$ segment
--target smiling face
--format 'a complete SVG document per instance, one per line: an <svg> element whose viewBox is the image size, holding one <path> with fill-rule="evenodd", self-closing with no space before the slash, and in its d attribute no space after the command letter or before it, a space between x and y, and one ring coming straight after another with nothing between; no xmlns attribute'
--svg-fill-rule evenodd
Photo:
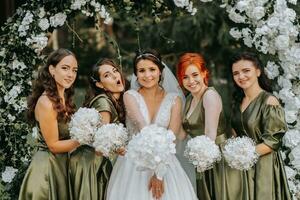
<svg viewBox="0 0 300 200"><path fill-rule="evenodd" d="M122 93L120 92L124 91L124 86L120 72L114 67L110 65L106 64L100 66L98 71L100 80L100 82L97 82L96 85L97 86L103 89L112 93Z"/></svg>
<svg viewBox="0 0 300 200"><path fill-rule="evenodd" d="M77 75L78 67L77 61L75 57L73 55L69 55L65 57L55 66L51 65L49 67L49 71L56 83L58 88L60 88L67 89L71 87L75 80Z"/></svg>
<svg viewBox="0 0 300 200"><path fill-rule="evenodd" d="M139 84L143 87L147 88L151 88L157 86L159 82L161 73L158 66L150 60L144 59L140 59L136 65L137 73L136 73Z"/></svg>
<svg viewBox="0 0 300 200"><path fill-rule="evenodd" d="M252 61L246 60L239 60L232 65L232 70L233 78L235 82L241 89L246 90L250 88L254 85L258 84L258 77L259 77L261 73L260 69L259 69L254 65Z"/></svg>
<svg viewBox="0 0 300 200"><path fill-rule="evenodd" d="M190 94L196 94L200 92L204 87L207 87L204 82L204 80L197 66L190 64L186 69L183 76L182 83L183 87L190 92L192 93Z"/></svg>

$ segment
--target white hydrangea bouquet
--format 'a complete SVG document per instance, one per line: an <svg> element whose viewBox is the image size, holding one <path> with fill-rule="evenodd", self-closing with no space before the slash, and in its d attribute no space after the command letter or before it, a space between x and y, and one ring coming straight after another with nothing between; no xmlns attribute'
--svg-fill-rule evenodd
<svg viewBox="0 0 300 200"><path fill-rule="evenodd" d="M81 107L74 114L71 118L71 120L69 124L70 137L73 139L77 140L80 144L84 144L91 145L94 139L94 135L96 131L98 126L102 125L102 119L99 113L96 109L92 108L87 108Z"/></svg>
<svg viewBox="0 0 300 200"><path fill-rule="evenodd" d="M128 134L126 128L125 129L122 123L118 124L112 123L110 124L105 124L98 128L96 131L94 138L93 147L97 150L95 151L99 151L104 155L102 156L108 157L110 156L118 149L125 146L128 140Z"/></svg>
<svg viewBox="0 0 300 200"><path fill-rule="evenodd" d="M189 140L187 143L186 148L184 154L189 160L196 168L198 172L203 172L207 170L212 168L214 163L221 160L221 153L219 148L215 143L215 142L208 137L204 135L200 136L198 136Z"/></svg>
<svg viewBox="0 0 300 200"><path fill-rule="evenodd" d="M168 166L170 162L171 155L175 155L176 151L175 144L174 142L176 138L173 132L162 127L153 124L143 128L140 132L131 139L128 145L126 156L134 162L137 166L137 170L149 170L154 172L158 178L162 179L163 176L167 171Z"/></svg>
<svg viewBox="0 0 300 200"><path fill-rule="evenodd" d="M223 150L223 154L225 159L230 167L240 170L248 170L252 168L258 160L259 156L257 152L256 151L256 147L255 143L251 138L244 136L245 137L241 137L231 138L227 140Z"/></svg>

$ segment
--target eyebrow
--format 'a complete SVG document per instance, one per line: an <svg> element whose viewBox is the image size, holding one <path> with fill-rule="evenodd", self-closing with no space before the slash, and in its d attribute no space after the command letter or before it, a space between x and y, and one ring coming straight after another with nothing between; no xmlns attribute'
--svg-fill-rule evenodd
<svg viewBox="0 0 300 200"><path fill-rule="evenodd" d="M71 66L66 64L64 64L60 66L66 66L70 68L71 68ZM77 67L73 67L76 69L78 69L78 66L75 66Z"/></svg>

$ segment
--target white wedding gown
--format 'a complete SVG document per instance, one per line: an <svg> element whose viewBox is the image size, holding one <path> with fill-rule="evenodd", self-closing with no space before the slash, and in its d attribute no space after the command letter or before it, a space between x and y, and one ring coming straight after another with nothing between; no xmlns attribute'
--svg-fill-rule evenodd
<svg viewBox="0 0 300 200"><path fill-rule="evenodd" d="M109 182L107 193L107 200L155 200L148 188L149 183L153 173L149 171L138 171L135 163L126 157L119 156L114 166ZM164 98L155 117L154 122L150 122L148 110L146 104L142 95L135 90L129 90L124 95L124 99L126 110L126 125L131 135L136 134L142 127L152 124L156 124L163 127L168 128L169 126L171 115L171 110L173 106L176 106L175 102L177 95L173 93L168 93ZM161 200L197 200L195 192L185 172L181 166L175 155L172 155L171 163L167 171L163 176L164 188L164 192Z"/></svg>

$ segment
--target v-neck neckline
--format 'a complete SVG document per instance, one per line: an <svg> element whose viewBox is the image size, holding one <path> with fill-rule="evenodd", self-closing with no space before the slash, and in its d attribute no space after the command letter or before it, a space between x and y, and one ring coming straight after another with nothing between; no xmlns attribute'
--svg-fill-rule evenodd
<svg viewBox="0 0 300 200"><path fill-rule="evenodd" d="M201 102L202 102L205 92L211 88L212 87L207 87L204 91L199 100L196 104L195 107L192 112L188 115L190 107L191 107L192 101L194 97L191 95L191 99L188 106L186 111L185 113L186 119L189 119L195 112L195 111L199 105L200 103Z"/></svg>
<svg viewBox="0 0 300 200"><path fill-rule="evenodd" d="M239 109L241 114L244 114L253 103L254 102L263 94L264 90L260 91L260 92L255 98L251 100L247 107L242 111L241 106L242 103L240 104Z"/></svg>
<svg viewBox="0 0 300 200"><path fill-rule="evenodd" d="M147 113L146 113L149 124L152 124L156 122L157 118L158 115L164 102L165 102L166 98L168 96L168 92L167 94L166 92L162 100L161 101L159 106L157 110L155 116L154 114L153 119L150 119L150 114L149 109L145 101L144 96L137 91L136 91L141 98L142 102L143 103Z"/></svg>
<svg viewBox="0 0 300 200"><path fill-rule="evenodd" d="M203 94L202 96L196 104L194 108L190 113L189 115L189 110L190 110L193 98L193 96L191 96L191 100L190 100L189 104L185 113L187 119L188 119L192 116L202 100Z"/></svg>

